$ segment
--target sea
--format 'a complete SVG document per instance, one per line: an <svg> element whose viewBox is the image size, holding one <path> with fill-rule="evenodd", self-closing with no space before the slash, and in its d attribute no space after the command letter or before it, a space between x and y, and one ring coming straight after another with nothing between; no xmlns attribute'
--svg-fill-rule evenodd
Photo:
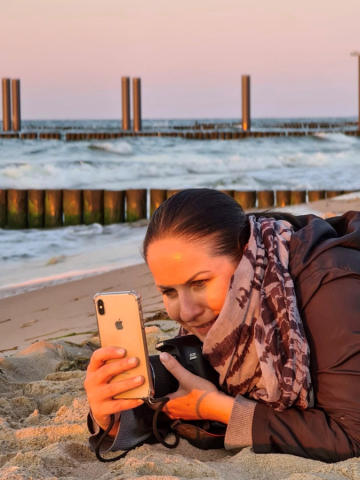
<svg viewBox="0 0 360 480"><path fill-rule="evenodd" d="M157 188L178 189L192 187L244 190L285 189L298 189L360 190L360 138L341 134L344 128L355 129L356 118L271 119L253 119L251 129L261 131L290 131L295 123L298 129L311 134L304 137L282 137L248 138L240 140L194 140L172 137L125 137L117 139L68 142L64 140L32 140L0 139L0 189L16 188L21 189L106 189ZM32 229L24 230L0 229L0 298L41 287L71 280L142 262L141 245L146 229L146 221L133 224L77 226L43 230ZM119 132L121 125L119 120L64 120L60 121L22 121L23 131L59 131L63 133L80 131ZM165 131L177 128L191 128L196 124L216 124L225 129L240 130L242 125L235 119L192 119L186 120L143 120L143 130ZM332 125L330 132L321 126L327 123Z"/></svg>

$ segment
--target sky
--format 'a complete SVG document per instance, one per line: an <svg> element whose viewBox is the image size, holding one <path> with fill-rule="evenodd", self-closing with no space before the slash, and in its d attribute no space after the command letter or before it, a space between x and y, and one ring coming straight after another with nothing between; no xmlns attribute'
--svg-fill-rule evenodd
<svg viewBox="0 0 360 480"><path fill-rule="evenodd" d="M0 0L0 77L5 78L21 78L22 119L121 119L121 76L140 77L142 82L142 118L241 118L241 75L251 75L251 109L253 118L296 117L356 116L358 112L358 59L350 56L351 51L360 50L360 0L128 0Z"/></svg>

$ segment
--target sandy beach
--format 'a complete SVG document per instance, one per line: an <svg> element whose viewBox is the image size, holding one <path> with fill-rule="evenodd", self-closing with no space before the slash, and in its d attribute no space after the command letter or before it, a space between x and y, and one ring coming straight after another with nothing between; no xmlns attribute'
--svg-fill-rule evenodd
<svg viewBox="0 0 360 480"><path fill-rule="evenodd" d="M83 385L86 367L91 354L99 345L93 301L94 294L100 291L136 290L141 294L150 353L155 353L154 346L158 340L175 336L178 327L164 315L164 305L145 263L74 281L46 287L0 300L0 480L68 480L163 479L204 479L211 478L229 480L272 479L303 480L322 479L337 480L360 479L360 459L352 459L332 465L287 455L256 455L250 448L231 453L224 450L200 451L182 440L178 448L169 450L159 445L145 445L130 452L124 459L108 464L99 463L88 445L86 421L88 405ZM326 218L352 210L360 211L360 193L286 208L296 214L314 213Z"/></svg>

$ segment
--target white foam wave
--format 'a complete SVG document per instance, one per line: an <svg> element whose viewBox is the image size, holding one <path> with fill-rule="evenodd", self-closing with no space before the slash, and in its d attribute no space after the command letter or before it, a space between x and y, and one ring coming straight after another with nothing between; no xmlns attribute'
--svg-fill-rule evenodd
<svg viewBox="0 0 360 480"><path fill-rule="evenodd" d="M122 142L118 143L90 143L89 148L96 150L103 150L103 151L117 154L127 156L127 155L131 155L133 153L133 149L131 145L129 143L125 142Z"/></svg>

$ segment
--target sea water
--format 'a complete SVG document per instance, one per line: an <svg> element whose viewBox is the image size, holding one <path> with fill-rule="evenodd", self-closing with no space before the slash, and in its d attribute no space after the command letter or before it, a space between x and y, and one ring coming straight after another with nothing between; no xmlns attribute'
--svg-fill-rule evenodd
<svg viewBox="0 0 360 480"><path fill-rule="evenodd" d="M348 137L340 132L342 126L336 126L329 134L316 127L307 137L248 138L241 140L192 140L170 137L126 137L121 139L68 142L61 140L34 140L0 139L0 189L17 188L29 189L82 188L115 190L135 188L159 188L178 189L192 187L245 190L282 189L305 189L360 190L360 140L356 137ZM70 227L47 230L0 230L0 297L52 282L57 282L141 262L140 246L146 227L141 224L136 226L120 225L105 227L99 225ZM23 123L24 130L95 131L119 131L119 121L29 121ZM254 129L266 131L278 130L281 123L297 121L304 124L303 130L308 130L306 123L314 120L281 119L277 120L257 120L253 122ZM191 126L195 121L158 120L144 122L144 129L171 129L174 125ZM241 127L232 119L202 119L199 123L229 123L234 131ZM334 122L339 124L356 119L316 119L315 122Z"/></svg>

